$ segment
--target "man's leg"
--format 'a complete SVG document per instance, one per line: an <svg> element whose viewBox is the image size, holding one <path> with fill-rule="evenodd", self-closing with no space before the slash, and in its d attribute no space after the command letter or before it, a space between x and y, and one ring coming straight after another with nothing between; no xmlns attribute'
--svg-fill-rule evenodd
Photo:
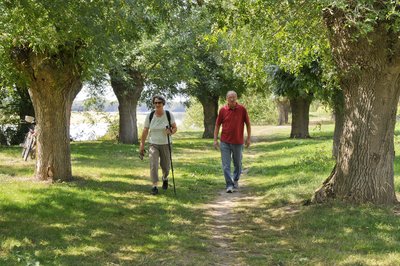
<svg viewBox="0 0 400 266"><path fill-rule="evenodd" d="M226 188L233 187L234 184L231 175L231 167L230 169L231 163L231 145L227 143L221 142L220 143L221 157L222 163L222 167L226 183Z"/></svg>
<svg viewBox="0 0 400 266"><path fill-rule="evenodd" d="M233 144L231 145L232 149L232 155L234 167L233 180L234 178L235 188L237 188L240 177L242 170L242 157L243 145L239 144Z"/></svg>

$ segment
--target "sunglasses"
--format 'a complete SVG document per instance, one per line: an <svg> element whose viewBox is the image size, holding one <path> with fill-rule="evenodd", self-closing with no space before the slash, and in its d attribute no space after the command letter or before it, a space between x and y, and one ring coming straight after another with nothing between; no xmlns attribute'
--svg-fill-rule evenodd
<svg viewBox="0 0 400 266"><path fill-rule="evenodd" d="M160 101L155 101L154 104L162 104L164 102Z"/></svg>

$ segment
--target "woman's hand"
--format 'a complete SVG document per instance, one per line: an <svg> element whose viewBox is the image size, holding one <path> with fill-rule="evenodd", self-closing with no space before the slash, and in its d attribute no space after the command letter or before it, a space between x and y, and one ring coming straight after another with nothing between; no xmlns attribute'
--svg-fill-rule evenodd
<svg viewBox="0 0 400 266"><path fill-rule="evenodd" d="M177 127L170 127L166 126L165 133L165 134L170 135L172 135L176 133L177 129Z"/></svg>

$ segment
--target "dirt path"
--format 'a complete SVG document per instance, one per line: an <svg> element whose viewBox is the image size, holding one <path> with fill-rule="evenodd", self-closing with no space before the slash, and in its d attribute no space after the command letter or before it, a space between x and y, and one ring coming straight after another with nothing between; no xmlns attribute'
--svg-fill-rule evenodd
<svg viewBox="0 0 400 266"><path fill-rule="evenodd" d="M240 253L244 251L235 249L237 239L243 232L238 223L240 215L240 209L245 208L250 208L257 205L261 199L260 198L249 196L246 187L247 169L241 177L239 190L232 193L226 193L225 190L221 190L217 198L212 202L203 207L207 209L206 213L208 221L207 225L209 229L212 242L211 247L212 256L215 258L215 265L247 265L241 258Z"/></svg>

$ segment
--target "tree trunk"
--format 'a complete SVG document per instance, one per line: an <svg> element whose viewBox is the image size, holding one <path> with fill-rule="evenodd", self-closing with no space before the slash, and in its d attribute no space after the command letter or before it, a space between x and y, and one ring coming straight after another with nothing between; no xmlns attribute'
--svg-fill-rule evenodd
<svg viewBox="0 0 400 266"><path fill-rule="evenodd" d="M287 124L288 124L289 120L289 113L291 110L290 106L290 102L289 101L285 104L284 109L284 123Z"/></svg>
<svg viewBox="0 0 400 266"><path fill-rule="evenodd" d="M291 131L290 138L302 138L302 139L310 137L309 132L309 111L310 105L312 101L312 97L298 97L290 99L290 105L292 112L292 116Z"/></svg>
<svg viewBox="0 0 400 266"><path fill-rule="evenodd" d="M332 157L337 158L338 156L340 140L343 130L343 121L344 113L343 106L344 102L343 97L343 92L340 90L336 90L335 93L333 101L334 101L333 106L334 111L335 126L334 131L333 142Z"/></svg>
<svg viewBox="0 0 400 266"><path fill-rule="evenodd" d="M288 116L290 108L290 103L288 99L286 98L280 98L276 99L276 102L278 110L278 125L284 125L288 123Z"/></svg>
<svg viewBox="0 0 400 266"><path fill-rule="evenodd" d="M117 72L110 73L111 80L111 84L114 92L118 100L119 104L119 142L125 144L138 144L137 110L137 105L142 92L144 87L144 81L143 77L140 72L132 69L129 69L127 73L132 80L126 80L119 76Z"/></svg>
<svg viewBox="0 0 400 266"><path fill-rule="evenodd" d="M17 65L29 82L29 93L35 110L35 114L37 123L35 128L37 143L36 156L35 177L40 180L63 181L67 181L72 179L70 143L70 121L72 102L82 87L79 66L74 63L74 50L60 49L58 53L52 55L36 53L28 48L16 49L14 54Z"/></svg>
<svg viewBox="0 0 400 266"><path fill-rule="evenodd" d="M394 132L396 112L400 89L400 45L398 35L388 29L388 25L382 22L378 22L373 31L355 40L356 29L344 25L346 14L337 9L325 10L324 18L330 33L330 42L335 60L340 74L340 82L344 97L344 112L343 131L340 140L338 156L336 160L336 165L332 173L319 189L315 192L313 200L317 202L322 202L330 198L335 198L345 201L360 203L389 204L397 202L394 187Z"/></svg>
<svg viewBox="0 0 400 266"><path fill-rule="evenodd" d="M204 97L198 98L203 107L204 120L204 130L202 138L213 138L216 119L218 114L218 102L219 96L209 95Z"/></svg>

